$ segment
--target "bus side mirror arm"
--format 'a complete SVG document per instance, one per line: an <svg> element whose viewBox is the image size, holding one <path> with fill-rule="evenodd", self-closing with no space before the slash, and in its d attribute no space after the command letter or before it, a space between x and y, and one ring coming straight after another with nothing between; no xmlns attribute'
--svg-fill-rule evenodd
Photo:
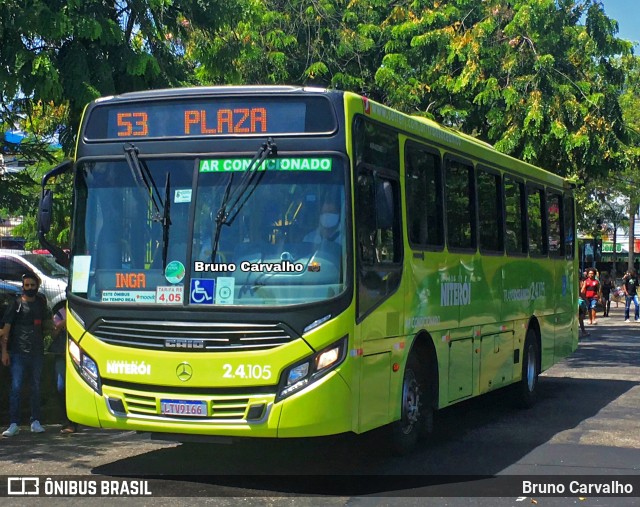
<svg viewBox="0 0 640 507"><path fill-rule="evenodd" d="M53 191L45 188L51 178L70 171L72 167L72 160L67 160L60 164L43 176L42 181L42 190L39 204L38 223L38 238L42 246L51 252L59 264L69 267L69 255L63 250L56 245L47 240L46 235L50 230L52 221L53 199Z"/></svg>

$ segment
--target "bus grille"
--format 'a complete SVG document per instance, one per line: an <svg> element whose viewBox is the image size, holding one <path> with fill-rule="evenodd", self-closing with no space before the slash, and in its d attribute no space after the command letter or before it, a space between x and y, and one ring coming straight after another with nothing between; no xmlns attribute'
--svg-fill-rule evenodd
<svg viewBox="0 0 640 507"><path fill-rule="evenodd" d="M207 402L209 409L209 418L227 421L241 421L246 419L249 402L249 398L245 397L234 398L236 397L223 396L225 397L214 397ZM128 414L142 416L157 416L171 418L176 416L161 416L158 412L159 403L155 396L128 393L124 392L124 399L125 405Z"/></svg>
<svg viewBox="0 0 640 507"><path fill-rule="evenodd" d="M293 337L284 327L278 324L229 323L165 322L110 320L103 319L89 332L102 341L114 345L138 348L146 348L158 350L200 352L244 350L263 350L273 348L292 341Z"/></svg>

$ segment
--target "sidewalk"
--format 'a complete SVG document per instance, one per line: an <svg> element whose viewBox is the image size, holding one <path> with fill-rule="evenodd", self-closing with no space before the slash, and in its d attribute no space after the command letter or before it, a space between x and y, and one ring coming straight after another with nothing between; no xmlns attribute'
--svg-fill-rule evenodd
<svg viewBox="0 0 640 507"><path fill-rule="evenodd" d="M630 312L630 322L624 322L624 315L625 303L619 303L619 307L616 308L616 303L612 302L608 317L602 317L603 313L601 310L597 312L596 320L598 325L589 325L589 318L585 317L584 322L586 331L591 332L595 330L600 326L628 326L632 328L637 327L640 332L640 322L634 322L634 312L635 308L632 302Z"/></svg>

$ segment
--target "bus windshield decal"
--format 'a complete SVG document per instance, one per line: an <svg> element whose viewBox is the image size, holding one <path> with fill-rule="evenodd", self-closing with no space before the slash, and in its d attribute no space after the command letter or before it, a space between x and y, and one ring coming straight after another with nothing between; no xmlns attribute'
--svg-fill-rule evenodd
<svg viewBox="0 0 640 507"><path fill-rule="evenodd" d="M265 160L256 170L301 171L332 171L332 159L328 157L326 158L282 158ZM203 173L212 172L217 172L246 171L252 159L220 159L200 160L199 172Z"/></svg>

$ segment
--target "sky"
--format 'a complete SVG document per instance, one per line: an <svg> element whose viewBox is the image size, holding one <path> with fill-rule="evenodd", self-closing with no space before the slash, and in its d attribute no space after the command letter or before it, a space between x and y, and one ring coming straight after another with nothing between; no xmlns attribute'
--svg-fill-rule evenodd
<svg viewBox="0 0 640 507"><path fill-rule="evenodd" d="M619 25L619 30L618 37L632 41L640 44L640 0L600 0L604 7L604 11L608 17L616 20ZM636 45L634 53L637 54L640 52L640 45Z"/></svg>

